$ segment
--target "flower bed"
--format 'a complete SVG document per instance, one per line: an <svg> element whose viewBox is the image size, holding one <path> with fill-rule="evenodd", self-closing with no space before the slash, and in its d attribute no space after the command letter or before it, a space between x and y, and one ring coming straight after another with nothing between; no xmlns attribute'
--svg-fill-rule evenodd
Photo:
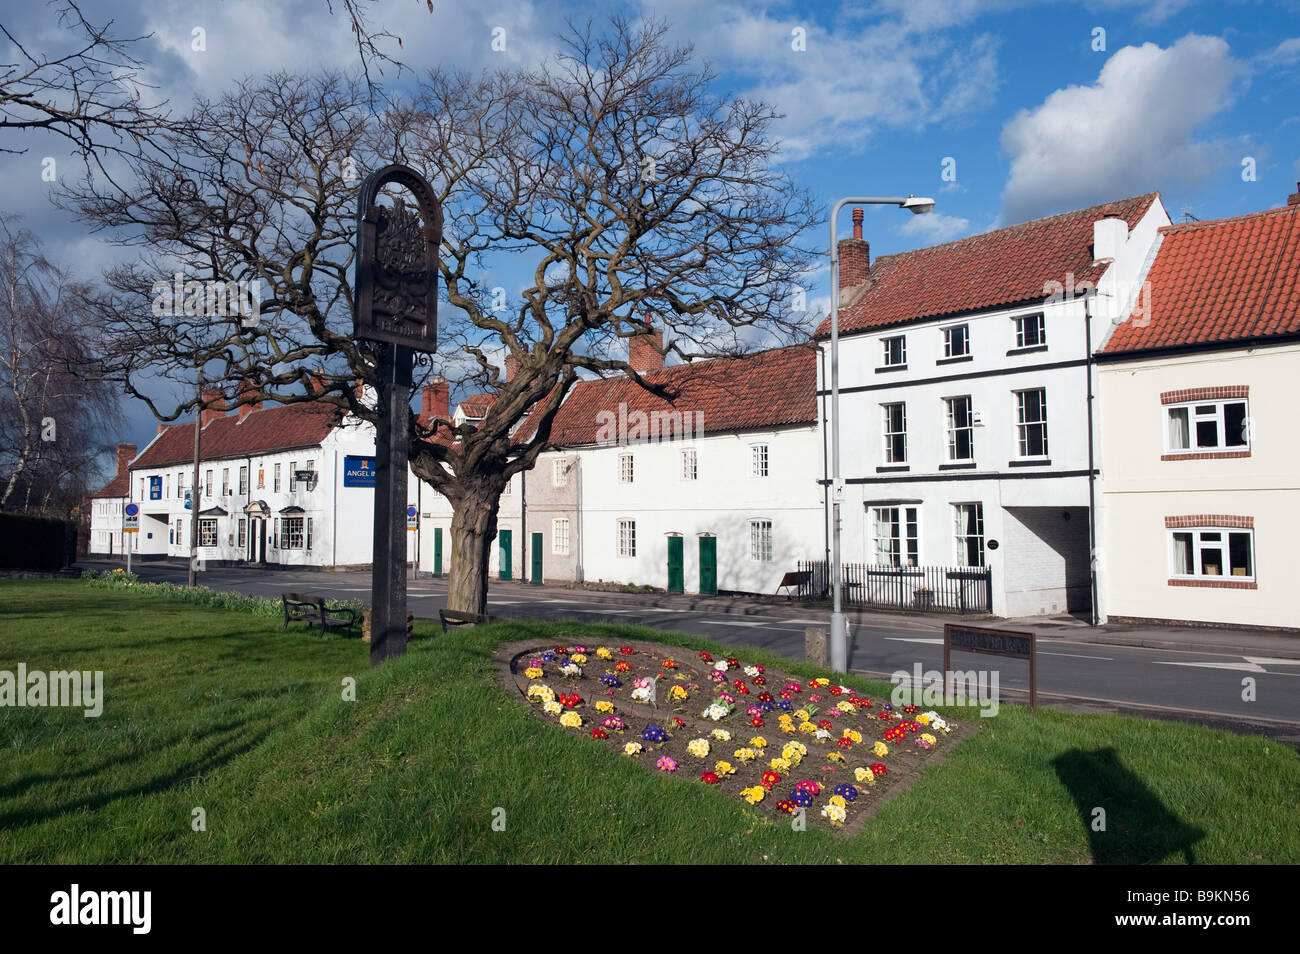
<svg viewBox="0 0 1300 954"><path fill-rule="evenodd" d="M789 820L802 812L807 823L843 830L855 828L889 794L910 783L928 760L937 758L965 732L941 715L909 705L896 710L887 699L870 698L827 677L806 680L772 668L653 643L638 642L630 645L536 645L507 647L510 677L523 696L544 719L663 773L724 792L773 817Z"/></svg>

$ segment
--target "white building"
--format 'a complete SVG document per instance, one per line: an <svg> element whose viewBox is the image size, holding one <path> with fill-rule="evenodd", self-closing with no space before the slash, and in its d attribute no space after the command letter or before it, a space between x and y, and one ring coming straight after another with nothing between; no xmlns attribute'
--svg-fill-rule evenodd
<svg viewBox="0 0 1300 954"><path fill-rule="evenodd" d="M206 562L347 568L370 566L373 543L373 484L375 443L372 426L327 404L306 403L272 407L245 405L236 413L204 411L200 437L198 558ZM139 555L190 557L194 426L192 422L160 428L158 434L130 467L130 499L140 504ZM409 501L415 504L417 481L409 481Z"/></svg>
<svg viewBox="0 0 1300 954"><path fill-rule="evenodd" d="M125 556L124 546L133 546L132 541L133 534L123 534L124 508L129 501L129 467L137 452L136 444L120 443L116 446L115 471L113 479L90 497L91 519L88 553L98 556Z"/></svg>
<svg viewBox="0 0 1300 954"><path fill-rule="evenodd" d="M518 476L502 499L497 546L492 547L491 577L535 580L539 568L543 581L615 582L685 592L774 592L782 576L799 561L824 558L824 509L818 482L822 476L821 440L817 427L815 349L810 345L664 368L657 349L634 341L630 363L652 383L666 385L677 393L671 402L652 394L624 376L579 382L569 394L554 421L549 449L522 481ZM450 527L450 506L427 486L420 492L434 532ZM421 571L447 570L447 563L435 563L433 541L422 522Z"/></svg>
<svg viewBox="0 0 1300 954"><path fill-rule="evenodd" d="M844 562L861 564L861 586L899 592L902 605L927 605L956 593L967 607L982 601L981 589L991 587L991 611L1000 617L1087 611L1091 608L1090 531L1096 447L1089 397L1092 351L1104 341L1115 314L1127 314L1160 228L1170 222L1157 193L1037 220L962 240L870 261L868 244L861 239L861 210L854 210L854 237L840 242L840 378L842 471L846 486L842 509ZM991 581L953 579L981 566L991 569ZM880 567L935 567L929 571L890 575ZM829 351L829 321L815 334L823 351ZM829 405L827 380L819 377L819 395Z"/></svg>
<svg viewBox="0 0 1300 954"><path fill-rule="evenodd" d="M1295 542L1300 536L1300 447L1293 434L1296 383L1300 359L1300 191L1286 207L1229 219L1166 227L1149 277L1152 305L1117 328L1099 357L1106 540L1101 569L1105 613L1112 621L1200 623L1300 629L1296 590Z"/></svg>

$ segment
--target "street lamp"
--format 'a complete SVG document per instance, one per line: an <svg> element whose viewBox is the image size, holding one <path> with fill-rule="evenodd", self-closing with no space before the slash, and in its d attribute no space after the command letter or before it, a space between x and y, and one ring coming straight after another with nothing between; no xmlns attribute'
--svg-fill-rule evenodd
<svg viewBox="0 0 1300 954"><path fill-rule="evenodd" d="M832 417L832 532L833 538L831 571L833 600L829 652L831 669L847 673L849 660L847 624L842 608L841 531L841 505L844 484L841 472L840 445L839 373L838 364L839 334L838 304L839 300L839 263L836 225L839 213L846 204L892 205L908 209L916 215L931 212L936 204L933 198L910 195L904 197L845 197L833 205L830 217L831 295L831 371Z"/></svg>

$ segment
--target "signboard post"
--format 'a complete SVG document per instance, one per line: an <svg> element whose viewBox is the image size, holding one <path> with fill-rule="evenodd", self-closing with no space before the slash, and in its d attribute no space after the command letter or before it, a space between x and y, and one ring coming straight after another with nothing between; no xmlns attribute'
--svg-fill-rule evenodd
<svg viewBox="0 0 1300 954"><path fill-rule="evenodd" d="M371 635L371 662L373 666L406 650L406 582L407 536L400 524L400 513L406 508L413 351L436 351L438 259L442 226L441 205L429 184L418 172L404 165L393 164L373 172L362 185L359 196L354 312L354 336L377 343L377 400ZM378 205L379 190L390 183L403 187L414 197L414 209L398 198L390 205Z"/></svg>
<svg viewBox="0 0 1300 954"><path fill-rule="evenodd" d="M979 654L1002 656L1029 660L1030 665L1030 695L1032 711L1037 712L1037 669L1036 634L1028 631L1014 631L957 624L944 624L944 681L947 686L950 669L950 653L952 649Z"/></svg>
<svg viewBox="0 0 1300 954"><path fill-rule="evenodd" d="M126 536L131 533L139 533L139 505L133 502L129 502L124 506L123 515L123 546L127 554L127 572L131 573L132 549L131 539Z"/></svg>

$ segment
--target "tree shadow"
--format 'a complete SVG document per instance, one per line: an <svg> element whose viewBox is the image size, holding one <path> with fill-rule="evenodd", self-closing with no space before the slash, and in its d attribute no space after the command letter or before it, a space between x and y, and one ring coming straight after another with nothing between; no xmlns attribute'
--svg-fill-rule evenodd
<svg viewBox="0 0 1300 954"><path fill-rule="evenodd" d="M1195 864L1193 846L1206 835L1203 830L1184 823L1162 803L1140 778L1123 765L1112 747L1091 751L1072 749L1052 760L1052 764L1061 782L1071 794L1088 838L1093 861L1098 864L1145 864L1158 862L1180 852L1186 864Z"/></svg>

